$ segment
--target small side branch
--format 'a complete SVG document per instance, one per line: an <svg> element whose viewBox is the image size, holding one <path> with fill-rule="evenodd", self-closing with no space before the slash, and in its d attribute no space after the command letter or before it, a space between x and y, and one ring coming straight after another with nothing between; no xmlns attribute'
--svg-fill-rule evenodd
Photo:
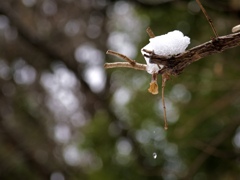
<svg viewBox="0 0 240 180"><path fill-rule="evenodd" d="M113 68L131 68L133 69L146 71L146 67L148 67L144 64L138 63L134 60L133 60L130 58L120 53L110 50L109 50L105 53L108 54L109 54L117 57L126 61L128 62L121 62L109 63L105 63L104 66L106 69Z"/></svg>
<svg viewBox="0 0 240 180"><path fill-rule="evenodd" d="M165 68L161 70L161 74L166 73L166 72L171 75L177 75L181 73L184 69L192 63L210 55L216 54L240 45L240 32L232 34L231 34L224 36L219 37L216 39L207 42L192 48L178 55L170 57L165 57L154 54L154 52L152 53L150 58L152 63L158 64L160 65L164 64Z"/></svg>
<svg viewBox="0 0 240 180"><path fill-rule="evenodd" d="M205 9L202 5L200 1L201 0L196 0L196 1L200 7L205 16L211 27L213 31L213 33L214 33L216 38L218 38L218 35L216 30L211 19L208 15Z"/></svg>
<svg viewBox="0 0 240 180"><path fill-rule="evenodd" d="M166 109L165 101L164 96L164 91L166 83L166 82L169 78L170 77L166 74L163 74L162 77L162 101L164 116L164 129L167 130L168 128L167 118Z"/></svg>
<svg viewBox="0 0 240 180"><path fill-rule="evenodd" d="M110 50L109 50L105 53L108 54L115 56L124 60L131 64L133 67L136 63L135 60L133 60L126 56L117 52Z"/></svg>
<svg viewBox="0 0 240 180"><path fill-rule="evenodd" d="M106 69L115 68L130 68L138 70L146 71L146 67L148 67L144 64L139 63L135 63L135 65L133 66L127 62L117 62L113 63L105 63L104 66Z"/></svg>
<svg viewBox="0 0 240 180"><path fill-rule="evenodd" d="M150 38L154 38L155 36L155 35L149 26L146 30L146 31Z"/></svg>

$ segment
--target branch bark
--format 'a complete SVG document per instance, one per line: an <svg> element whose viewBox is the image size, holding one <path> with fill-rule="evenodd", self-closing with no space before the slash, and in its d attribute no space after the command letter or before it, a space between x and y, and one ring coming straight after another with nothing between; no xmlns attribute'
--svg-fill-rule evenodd
<svg viewBox="0 0 240 180"><path fill-rule="evenodd" d="M177 75L181 73L185 68L194 62L195 62L203 58L213 54L220 53L226 50L240 45L240 33L234 33L236 34L231 34L219 37L220 38L214 38L214 39L195 47L188 50L181 54L173 56L167 57L160 56L156 54L152 53L153 54L149 57L151 58L151 62L157 64L161 65L165 65L165 67L159 72L160 74L165 73L167 73L171 75Z"/></svg>
<svg viewBox="0 0 240 180"><path fill-rule="evenodd" d="M116 62L114 63L105 63L104 66L106 69L113 68L119 68L117 67L126 68L133 68L133 69L146 71L146 65L144 64L139 63L135 63L135 65L131 65L130 63L126 62Z"/></svg>
<svg viewBox="0 0 240 180"><path fill-rule="evenodd" d="M178 75L188 66L194 62L199 60L207 56L225 51L226 50L240 45L240 33L234 33L236 34L231 34L215 38L207 42L195 47L188 50L180 54L171 56L166 56L158 55L153 52L146 49L142 49L147 53L143 56L150 58L150 62L156 64L165 66L157 73L162 75L162 99L164 111L164 115L165 129L167 129L167 122L166 109L164 99L164 88L167 81L170 75ZM136 61L131 59L124 55L110 50L107 53L118 57L128 62L123 62L107 63L103 66L106 68L121 68L119 67L127 68L131 68L139 70L145 70L146 72L147 66L144 64L136 63ZM150 28L148 28L147 31L150 37L154 37L154 35ZM151 88L151 82L150 85Z"/></svg>
<svg viewBox="0 0 240 180"><path fill-rule="evenodd" d="M108 54L115 56L124 60L128 62L124 62L108 63L104 64L104 66L106 69L111 68L122 67L129 68L133 68L137 70L142 70L146 71L146 65L144 64L136 63L136 61L120 53L110 50L109 50L105 53Z"/></svg>
<svg viewBox="0 0 240 180"><path fill-rule="evenodd" d="M192 48L180 54L172 56L160 56L152 52L150 56L146 55L144 56L147 56L151 58L151 63L159 64L160 65L164 65L163 69L159 71L159 74L168 73L166 74L173 75L178 75L188 66L194 62L195 62L201 59L214 54L220 53L228 49L230 49L240 45L240 32L236 33L218 37L211 40L202 44ZM105 64L105 68L117 68L121 67L126 68L134 68L135 70L135 67L128 63L119 62L117 63L107 63ZM139 68L140 66L145 67L146 65L138 63ZM144 70L144 67L139 69Z"/></svg>

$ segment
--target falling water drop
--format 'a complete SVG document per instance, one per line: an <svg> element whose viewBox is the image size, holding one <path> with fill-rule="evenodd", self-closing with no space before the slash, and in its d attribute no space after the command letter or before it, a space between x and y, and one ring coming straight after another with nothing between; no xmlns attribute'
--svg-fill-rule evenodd
<svg viewBox="0 0 240 180"><path fill-rule="evenodd" d="M157 153L155 151L153 154L153 158L156 159L157 157Z"/></svg>

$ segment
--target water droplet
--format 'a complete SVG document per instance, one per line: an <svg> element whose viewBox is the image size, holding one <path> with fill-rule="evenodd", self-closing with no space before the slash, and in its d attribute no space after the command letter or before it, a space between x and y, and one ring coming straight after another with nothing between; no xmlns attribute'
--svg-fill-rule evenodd
<svg viewBox="0 0 240 180"><path fill-rule="evenodd" d="M153 158L156 159L157 157L157 153L155 151L153 154Z"/></svg>

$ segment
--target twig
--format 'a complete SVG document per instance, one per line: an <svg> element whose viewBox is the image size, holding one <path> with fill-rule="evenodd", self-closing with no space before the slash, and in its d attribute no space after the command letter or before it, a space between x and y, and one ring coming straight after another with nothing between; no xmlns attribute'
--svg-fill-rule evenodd
<svg viewBox="0 0 240 180"><path fill-rule="evenodd" d="M133 60L124 55L114 51L110 50L109 50L105 53L112 55L113 55L127 61L129 63L124 62L108 63L107 63L103 66L106 68L116 68L120 67L131 68L139 70L145 70L146 72L146 67L148 67L144 64L137 63ZM164 114L164 129L167 130L168 128L167 118L166 111L166 107L164 97L164 91L166 83L167 79L168 81L168 76L167 74L163 74L162 77L162 102ZM151 93L154 94L158 94L158 86L156 81L157 79L157 74L153 74L152 77L152 81L150 84L150 88L147 90ZM155 36L153 32L149 26L146 30L150 38L154 38ZM144 50L146 52L150 54L154 53L152 51Z"/></svg>
<svg viewBox="0 0 240 180"><path fill-rule="evenodd" d="M109 63L105 63L104 66L106 69L113 68L133 68L133 69L146 71L146 69L147 65L139 63L136 63L136 61L131 59L128 57L120 53L116 52L112 50L109 50L105 53L108 54L115 56L119 58L128 61L126 62L121 62Z"/></svg>
<svg viewBox="0 0 240 180"><path fill-rule="evenodd" d="M164 91L166 83L170 75L177 75L181 73L187 66L196 61L202 58L212 54L223 52L224 50L232 48L240 45L240 33L232 34L224 36L219 37L215 29L213 24L206 11L199 0L196 0L205 16L209 23L216 37L216 38L212 40L195 47L178 55L174 56L164 56L158 55L151 51L143 50L149 54L144 54L144 56L150 58L150 62L159 65L164 65L164 68L157 73L162 74L162 102L164 114L164 129L167 130L168 128L166 109L165 101L164 96ZM122 54L109 50L107 53L118 57L127 61L129 63L116 62L118 63L107 63L103 66L106 68L116 68L123 67L136 69L141 70L146 70L146 65L137 63L133 60ZM146 30L150 38L156 37L153 32L149 26ZM150 86L150 91L152 86L151 81ZM236 27L233 31L235 32ZM156 94L154 90L154 94Z"/></svg>
<svg viewBox="0 0 240 180"><path fill-rule="evenodd" d="M133 67L136 63L135 60L133 60L126 56L117 52L110 50L109 50L105 53L108 54L113 55L122 59L126 61L132 65Z"/></svg>
<svg viewBox="0 0 240 180"><path fill-rule="evenodd" d="M154 54L154 52L152 53L150 58L152 63L158 64L160 65L165 64L165 69L161 70L161 74L166 72L171 75L178 75L188 66L192 63L201 59L207 56L215 54L220 53L228 49L238 46L240 46L240 31L239 33L231 34L225 36L221 36L216 39L212 40L209 41L198 46L194 47L189 50L186 51L181 54L175 56L169 57L165 57Z"/></svg>
<svg viewBox="0 0 240 180"><path fill-rule="evenodd" d="M117 62L113 63L105 63L104 66L106 69L115 68L131 68L133 69L146 71L146 67L148 67L144 64L139 63L135 63L135 65L133 66L127 62Z"/></svg>
<svg viewBox="0 0 240 180"><path fill-rule="evenodd" d="M146 31L150 38L154 38L155 36L153 32L149 26L146 30Z"/></svg>
<svg viewBox="0 0 240 180"><path fill-rule="evenodd" d="M202 5L200 1L201 0L196 0L196 1L200 7L205 16L211 27L213 31L213 33L214 33L216 38L218 38L218 35L212 21L208 15L205 9Z"/></svg>
<svg viewBox="0 0 240 180"><path fill-rule="evenodd" d="M166 109L164 95L164 91L166 83L167 79L168 81L169 76L167 74L163 74L162 77L162 102L164 114L164 129L167 130L168 128L167 117L166 113Z"/></svg>
<svg viewBox="0 0 240 180"><path fill-rule="evenodd" d="M164 129L167 130L168 128L167 118L166 109L165 101L164 97L164 93L166 82L167 81L169 77L168 75L164 73L163 75L162 73L162 92L161 97L162 95L162 101L164 116ZM150 38L154 38L155 36L155 35L150 27L149 26L146 30L146 31L148 34ZM144 49L142 50L148 53L148 54L152 54L153 52L154 51L149 51ZM158 66L160 67L159 63ZM154 77L154 74L153 75Z"/></svg>
<svg viewBox="0 0 240 180"><path fill-rule="evenodd" d="M164 65L164 68L159 71L159 74L162 74L162 101L164 113L164 120L165 124L164 128L166 129L168 128L167 121L166 109L164 97L164 90L167 79L166 75L170 76L171 75L177 75L181 73L184 69L192 63L201 59L209 55L210 55L222 52L227 49L229 49L240 45L240 33L234 33L236 34L225 35L227 36L222 36L202 44L191 49L181 54L174 56L171 57L167 56L162 56L154 54L154 52L149 52L147 56L150 58L150 62L160 65ZM117 68L121 67L126 68L130 68L140 70L146 70L146 65L144 64L136 63L134 60L135 64L136 65L132 65L128 62L125 62L107 63L103 66L106 68ZM119 53L116 53L113 51L107 51L110 52L109 54L114 55L123 59L131 59L126 56Z"/></svg>
<svg viewBox="0 0 240 180"><path fill-rule="evenodd" d="M208 41L208 42L201 44L186 51L181 54L175 56L169 57L160 56L153 53L152 54L150 58L152 63L162 65L164 62L166 67L161 73L169 72L168 73L168 74L173 75L177 75L181 73L184 69L192 63L210 55L216 54L240 45L240 32L236 33L218 37L218 39ZM141 64L134 62L137 64L134 66L130 66L125 63L106 63L105 66L107 68L117 68L121 67L126 68L131 68L135 69L137 65L143 66L138 70L145 70L143 67L147 68L145 64Z"/></svg>

